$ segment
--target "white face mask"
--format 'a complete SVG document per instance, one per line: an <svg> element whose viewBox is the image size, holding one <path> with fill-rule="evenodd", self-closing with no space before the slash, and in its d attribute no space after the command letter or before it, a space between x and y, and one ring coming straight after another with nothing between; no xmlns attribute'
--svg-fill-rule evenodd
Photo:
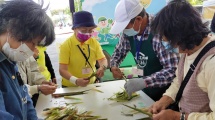
<svg viewBox="0 0 215 120"><path fill-rule="evenodd" d="M8 44L8 39L9 35L8 34L7 41L3 46L2 49L3 52L10 60L18 62L19 61L24 61L30 57L33 56L34 52L24 43L22 44L21 42L21 45L16 49L11 48L9 42Z"/></svg>

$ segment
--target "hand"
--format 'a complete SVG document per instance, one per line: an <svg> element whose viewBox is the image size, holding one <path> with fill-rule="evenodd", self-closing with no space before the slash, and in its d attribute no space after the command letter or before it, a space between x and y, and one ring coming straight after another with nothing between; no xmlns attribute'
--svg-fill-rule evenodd
<svg viewBox="0 0 215 120"><path fill-rule="evenodd" d="M179 120L180 118L180 113L169 109L165 110L163 110L157 114L153 114L153 120Z"/></svg>
<svg viewBox="0 0 215 120"><path fill-rule="evenodd" d="M76 84L79 86L84 87L88 85L90 81L89 79L85 78L79 78L76 80Z"/></svg>
<svg viewBox="0 0 215 120"><path fill-rule="evenodd" d="M160 100L155 102L149 109L149 110L152 114L156 114L163 110L164 110L173 102L172 98L168 97L170 96L165 96L165 94Z"/></svg>
<svg viewBox="0 0 215 120"><path fill-rule="evenodd" d="M57 84L57 79L55 78L53 78L52 81L54 84Z"/></svg>
<svg viewBox="0 0 215 120"><path fill-rule="evenodd" d="M104 71L105 71L103 67L100 67L97 71L96 73L98 78L100 78L104 76Z"/></svg>
<svg viewBox="0 0 215 120"><path fill-rule="evenodd" d="M123 75L123 71L122 73L121 70L117 67L111 67L111 71L114 78L117 79L122 79L124 74Z"/></svg>
<svg viewBox="0 0 215 120"><path fill-rule="evenodd" d="M50 81L47 81L45 80L41 83L44 84L51 85L52 86L56 86L56 84Z"/></svg>
<svg viewBox="0 0 215 120"><path fill-rule="evenodd" d="M54 93L57 87L56 86L46 85L48 84L43 84L39 86L38 85L38 90L39 90L45 95L51 94Z"/></svg>
<svg viewBox="0 0 215 120"><path fill-rule="evenodd" d="M143 78L133 78L135 79L131 79L126 82L124 86L125 89L128 95L131 96L133 92L135 92L143 89L147 86L146 85Z"/></svg>

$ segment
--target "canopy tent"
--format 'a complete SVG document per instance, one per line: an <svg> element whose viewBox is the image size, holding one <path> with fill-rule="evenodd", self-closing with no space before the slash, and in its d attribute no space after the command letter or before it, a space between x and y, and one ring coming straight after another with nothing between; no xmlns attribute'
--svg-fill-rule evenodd
<svg viewBox="0 0 215 120"><path fill-rule="evenodd" d="M211 20L213 18L215 11L215 0L206 0L208 1L204 1L203 4L203 8L202 12L203 18L207 20Z"/></svg>

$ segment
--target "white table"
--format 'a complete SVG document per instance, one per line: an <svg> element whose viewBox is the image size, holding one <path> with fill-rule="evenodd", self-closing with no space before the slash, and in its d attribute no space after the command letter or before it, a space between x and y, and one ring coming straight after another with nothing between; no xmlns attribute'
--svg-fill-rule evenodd
<svg viewBox="0 0 215 120"><path fill-rule="evenodd" d="M147 117L147 116L140 113L136 114L133 116L126 116L121 114L121 112L130 111L131 109L124 106L121 104L126 104L133 107L134 103L138 108L147 107L151 106L154 102L152 99L147 96L144 92L140 91L136 92L141 95L140 96L140 97L132 99L131 101L125 102L117 102L108 100L106 99L110 97L115 93L121 91L126 81L122 80L117 80L119 81L106 82L95 84L88 85L87 87L78 87L60 88L56 90L56 93L59 93L71 91L77 91L90 89L96 85L100 85L102 87L99 87L95 88L102 91L105 93L101 93L96 91L91 90L87 92L87 94L72 96L74 97L83 99L80 101L81 100L64 99L63 97L59 98L52 98L51 95L46 96L42 94L40 94L36 107L37 114L40 119L42 119L45 117L42 113L43 109L52 107L61 106L65 106L65 102L68 103L79 102L83 102L82 104L78 104L76 105L78 108L90 111L93 111L93 115L97 115L102 117L103 118L108 118L108 120L133 120L142 118Z"/></svg>

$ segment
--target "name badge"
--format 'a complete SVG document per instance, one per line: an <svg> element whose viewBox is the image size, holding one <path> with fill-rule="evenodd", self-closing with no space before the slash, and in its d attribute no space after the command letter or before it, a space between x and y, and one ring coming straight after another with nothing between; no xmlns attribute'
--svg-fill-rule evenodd
<svg viewBox="0 0 215 120"><path fill-rule="evenodd" d="M138 69L133 67L132 69L132 73L135 75L144 76L144 71L142 69Z"/></svg>
<svg viewBox="0 0 215 120"><path fill-rule="evenodd" d="M91 72L91 68L86 67L82 69L82 74L90 74Z"/></svg>

